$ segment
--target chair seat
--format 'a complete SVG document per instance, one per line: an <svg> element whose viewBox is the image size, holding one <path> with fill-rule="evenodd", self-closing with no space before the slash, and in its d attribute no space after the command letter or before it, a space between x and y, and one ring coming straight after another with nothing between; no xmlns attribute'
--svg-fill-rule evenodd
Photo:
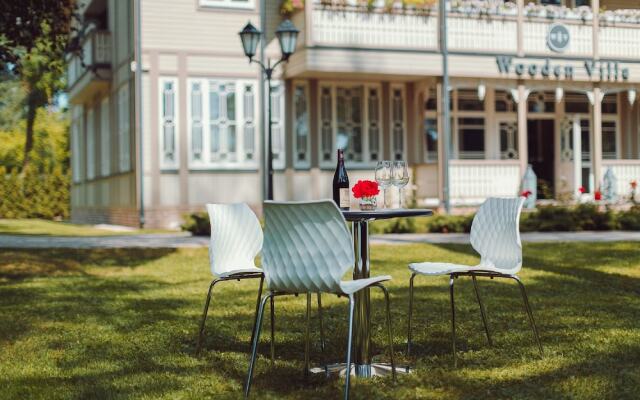
<svg viewBox="0 0 640 400"><path fill-rule="evenodd" d="M413 263L409 264L409 269L417 274L433 276L440 275L448 275L454 273L461 273L473 271L479 272L483 271L502 274L505 275L510 275L516 273L519 268L515 267L512 269L498 268L491 266L479 264L480 265L473 266L458 264L438 262L423 262L421 263Z"/></svg>
<svg viewBox="0 0 640 400"><path fill-rule="evenodd" d="M247 268L243 268L226 271L218 276L220 278L227 278L236 275L254 274L259 273L263 273L263 270L259 268L255 267L245 267Z"/></svg>
<svg viewBox="0 0 640 400"><path fill-rule="evenodd" d="M362 279L358 279L349 281L340 281L340 287L344 293L348 295L356 292L362 289L377 283L386 281L391 280L391 276L387 275L379 276Z"/></svg>

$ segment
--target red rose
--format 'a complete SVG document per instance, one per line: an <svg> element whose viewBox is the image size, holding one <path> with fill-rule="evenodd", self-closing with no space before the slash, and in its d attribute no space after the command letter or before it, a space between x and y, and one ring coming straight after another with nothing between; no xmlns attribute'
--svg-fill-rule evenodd
<svg viewBox="0 0 640 400"><path fill-rule="evenodd" d="M582 186L580 186L578 190L581 194L584 194L586 191L586 189Z"/></svg>
<svg viewBox="0 0 640 400"><path fill-rule="evenodd" d="M522 198L523 197L527 198L533 193L529 190L526 190L521 193Z"/></svg>
<svg viewBox="0 0 640 400"><path fill-rule="evenodd" d="M634 188L634 191L637 187L637 185L638 185L636 180L632 180L630 183L630 184L633 190Z"/></svg>
<svg viewBox="0 0 640 400"><path fill-rule="evenodd" d="M356 184L352 189L352 191L354 198L371 197L377 195L379 192L378 182L367 180L359 180Z"/></svg>
<svg viewBox="0 0 640 400"><path fill-rule="evenodd" d="M594 194L594 198L596 201L600 201L602 199L602 195L600 191L596 191Z"/></svg>

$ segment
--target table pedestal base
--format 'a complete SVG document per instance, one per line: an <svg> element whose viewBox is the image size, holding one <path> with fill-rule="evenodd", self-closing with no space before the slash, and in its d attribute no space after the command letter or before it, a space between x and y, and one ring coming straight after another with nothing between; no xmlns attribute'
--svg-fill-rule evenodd
<svg viewBox="0 0 640 400"><path fill-rule="evenodd" d="M353 376L369 378L375 376L384 376L391 375L392 371L391 363L374 363L370 364L365 364L357 365L352 363L350 373ZM337 374L341 376L345 376L347 368L346 367L346 363L336 363L325 366L312 368L309 371L314 374L324 374L328 375ZM396 366L396 373L411 373L412 371L408 366L404 367Z"/></svg>

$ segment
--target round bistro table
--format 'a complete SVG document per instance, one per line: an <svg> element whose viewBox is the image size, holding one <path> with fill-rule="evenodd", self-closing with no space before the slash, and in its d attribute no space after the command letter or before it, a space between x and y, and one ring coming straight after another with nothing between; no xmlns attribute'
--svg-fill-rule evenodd
<svg viewBox="0 0 640 400"><path fill-rule="evenodd" d="M433 214L432 210L422 209L386 209L372 211L342 210L343 215L347 221L351 222L355 257L355 263L353 271L353 279L362 279L370 277L368 226L370 221L403 217L429 216ZM371 346L370 301L370 288L359 291L355 295L354 336L353 349L354 353L351 373L359 377L370 377L376 375L385 375L391 371L391 364L376 363L372 362ZM319 368L317 372L323 371L327 373L333 372L346 373L346 365L342 363ZM397 368L397 372L407 372L401 369Z"/></svg>

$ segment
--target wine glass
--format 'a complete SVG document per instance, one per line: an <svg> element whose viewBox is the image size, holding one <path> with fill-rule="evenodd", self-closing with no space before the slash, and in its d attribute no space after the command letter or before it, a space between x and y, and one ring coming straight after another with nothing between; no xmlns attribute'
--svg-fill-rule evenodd
<svg viewBox="0 0 640 400"><path fill-rule="evenodd" d="M379 186L383 191L383 208L387 207L386 206L386 190L392 183L392 177L391 172L392 168L391 161L385 160L378 162L376 166L375 173L375 179Z"/></svg>
<svg viewBox="0 0 640 400"><path fill-rule="evenodd" d="M409 178L407 163L404 161L394 161L392 167L391 174L392 178L391 181L394 186L398 187L399 193L399 208L403 208L402 205L402 192L404 187L408 184Z"/></svg>

